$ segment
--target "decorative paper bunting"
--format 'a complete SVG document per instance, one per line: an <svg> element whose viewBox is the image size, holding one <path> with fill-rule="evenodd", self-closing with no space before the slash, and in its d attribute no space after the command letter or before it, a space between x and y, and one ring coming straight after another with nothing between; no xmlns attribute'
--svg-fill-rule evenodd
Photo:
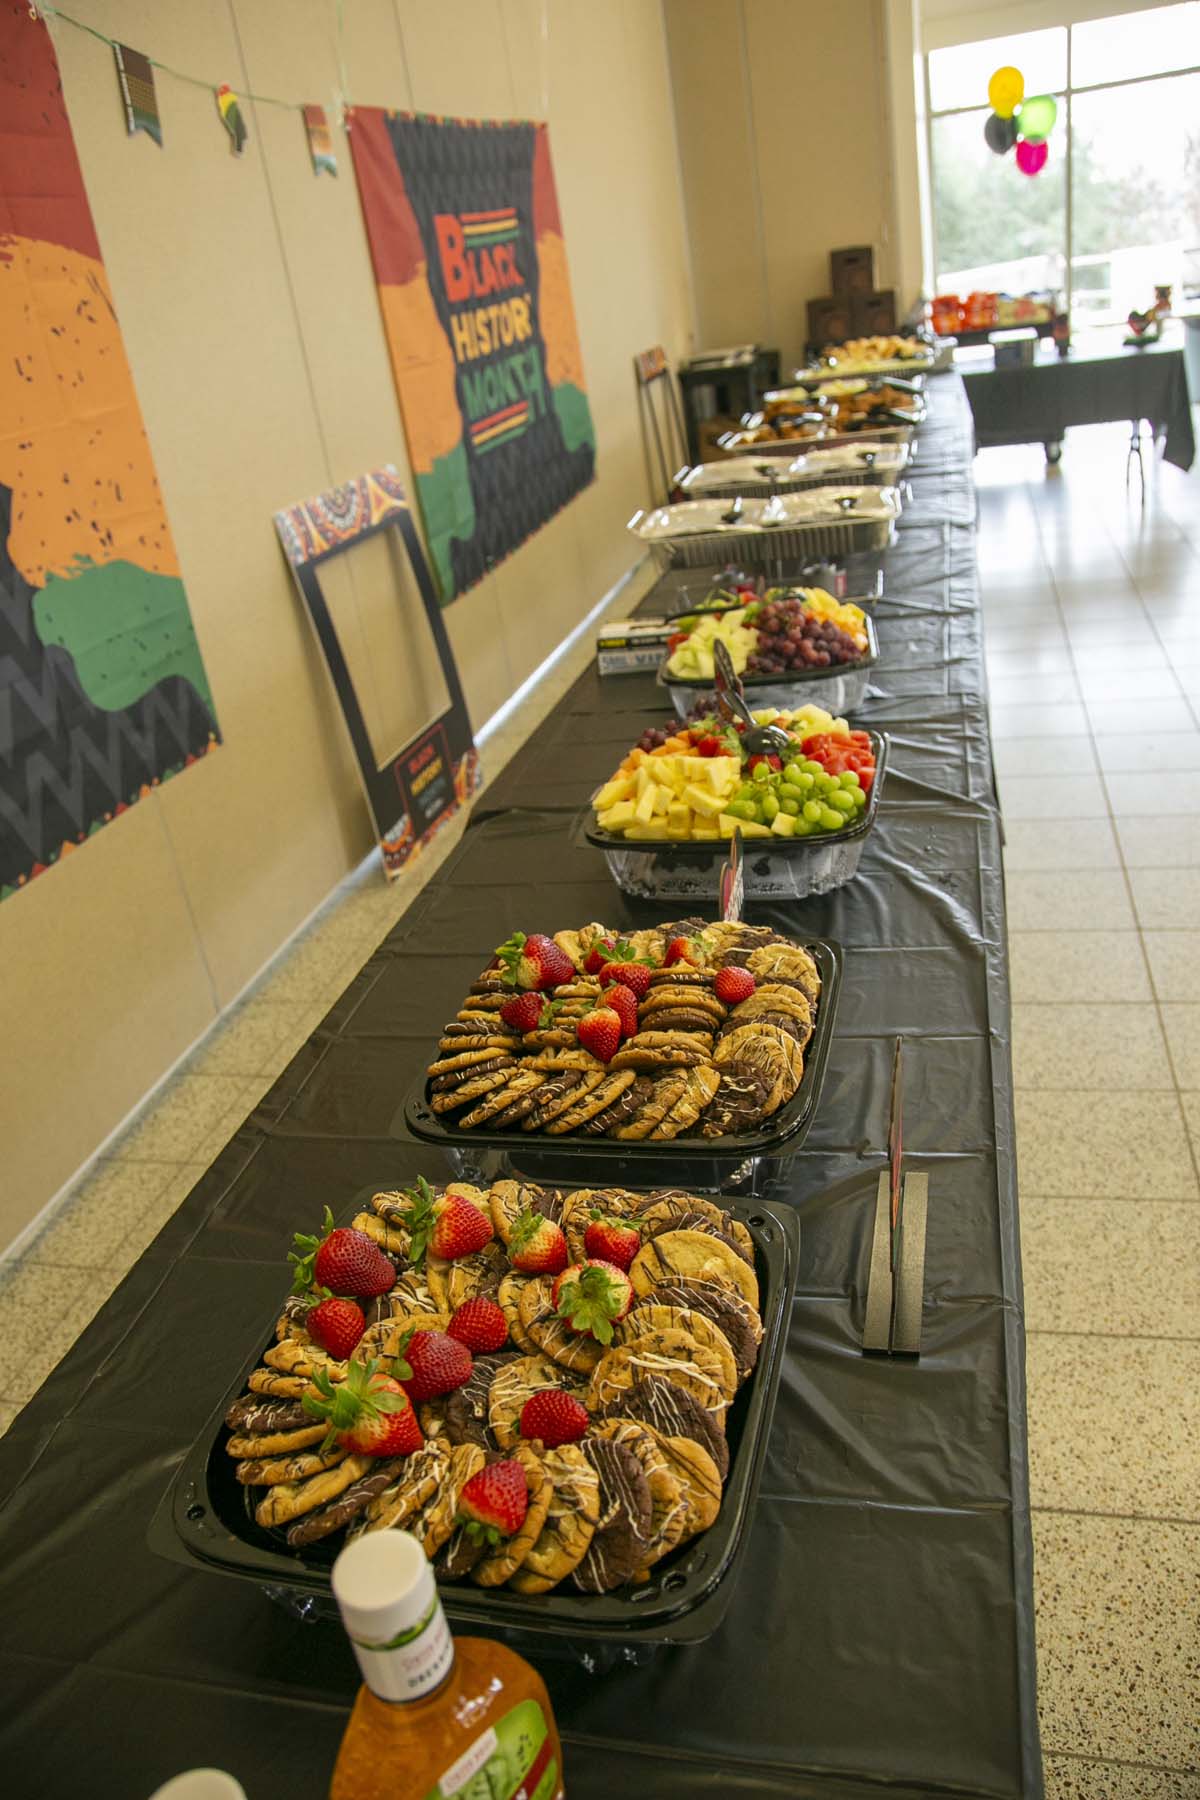
<svg viewBox="0 0 1200 1800"><path fill-rule="evenodd" d="M237 96L227 84L221 84L214 92L221 118L231 137L233 153L240 156L247 141L247 130Z"/></svg>
<svg viewBox="0 0 1200 1800"><path fill-rule="evenodd" d="M327 172L336 177L338 173L338 165L324 108L316 104L306 104L302 108L313 166L315 173Z"/></svg>
<svg viewBox="0 0 1200 1800"><path fill-rule="evenodd" d="M152 65L146 56L119 42L114 42L113 48L129 135L144 130L161 148L163 140Z"/></svg>

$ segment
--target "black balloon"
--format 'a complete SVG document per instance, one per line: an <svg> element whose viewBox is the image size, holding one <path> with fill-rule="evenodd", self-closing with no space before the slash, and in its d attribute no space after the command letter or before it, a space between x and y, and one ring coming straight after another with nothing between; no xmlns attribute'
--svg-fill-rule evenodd
<svg viewBox="0 0 1200 1800"><path fill-rule="evenodd" d="M984 128L985 141L990 149L998 155L1003 155L1011 149L1018 135L1018 120L1014 117L1005 118L994 112L986 120Z"/></svg>

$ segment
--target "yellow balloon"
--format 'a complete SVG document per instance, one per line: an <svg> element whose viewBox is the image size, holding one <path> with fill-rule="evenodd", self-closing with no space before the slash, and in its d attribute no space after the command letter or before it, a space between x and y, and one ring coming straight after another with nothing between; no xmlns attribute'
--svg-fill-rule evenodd
<svg viewBox="0 0 1200 1800"><path fill-rule="evenodd" d="M988 85L988 98L994 112L1002 118L1010 118L1024 97L1024 78L1019 70L1011 66L1004 66L993 72Z"/></svg>

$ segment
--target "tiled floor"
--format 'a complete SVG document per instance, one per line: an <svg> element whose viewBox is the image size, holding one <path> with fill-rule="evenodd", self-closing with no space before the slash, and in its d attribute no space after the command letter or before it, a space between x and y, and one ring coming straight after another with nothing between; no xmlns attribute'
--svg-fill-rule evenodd
<svg viewBox="0 0 1200 1800"><path fill-rule="evenodd" d="M985 452L977 461L981 506L981 560L996 759L1005 820L1036 1566L1042 1738L1049 1800L1194 1800L1200 1793L1200 1712L1196 1596L1200 1588L1200 736L1200 476L1160 466L1150 477L1146 508L1124 490L1125 427L1071 433L1060 470L1049 473L1037 448Z"/></svg>
<svg viewBox="0 0 1200 1800"><path fill-rule="evenodd" d="M1200 601L1200 472L1153 471L1145 511L1124 489L1125 428L1073 432L1060 470L1047 473L1039 450L991 451L980 457L981 549L995 744L1006 827L1021 1196L1026 1287L1042 1728L1049 1800L1195 1800L1200 1794L1200 1727L1195 1608L1200 1579ZM452 830L409 877L387 890L373 872L348 879L314 923L93 1169L21 1258L0 1275L1 1430L42 1381L356 969L455 844ZM484 766L494 775L588 660L586 637L487 741ZM623 617L638 595L627 589L610 611Z"/></svg>

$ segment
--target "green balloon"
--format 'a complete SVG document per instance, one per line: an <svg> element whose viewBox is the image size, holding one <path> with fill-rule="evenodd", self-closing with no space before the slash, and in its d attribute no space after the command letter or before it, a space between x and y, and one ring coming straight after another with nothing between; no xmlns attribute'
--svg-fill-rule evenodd
<svg viewBox="0 0 1200 1800"><path fill-rule="evenodd" d="M1051 95L1034 96L1023 103L1017 115L1019 135L1033 141L1043 141L1049 136L1055 125L1057 116L1057 104Z"/></svg>

